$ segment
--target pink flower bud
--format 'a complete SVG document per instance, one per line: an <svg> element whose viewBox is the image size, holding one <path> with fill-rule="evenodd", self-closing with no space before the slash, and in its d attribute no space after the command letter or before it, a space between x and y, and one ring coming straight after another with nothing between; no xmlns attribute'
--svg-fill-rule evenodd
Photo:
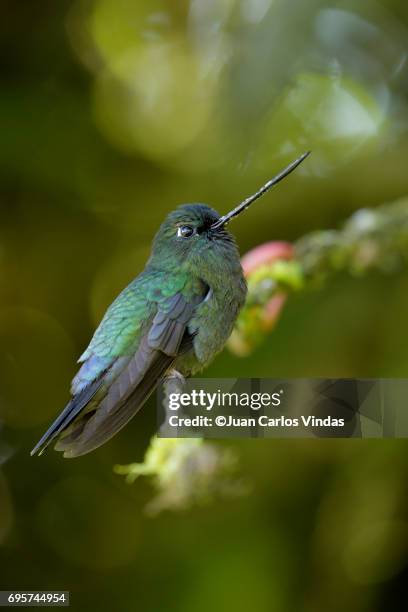
<svg viewBox="0 0 408 612"><path fill-rule="evenodd" d="M280 241L271 241L260 245L251 250L241 258L241 263L246 277L248 277L260 267L271 264L275 261L280 259L289 260L294 258L294 249L291 243ZM269 331L275 326L287 298L287 293L280 292L272 297L263 308L261 316L260 323L263 331Z"/></svg>
<svg viewBox="0 0 408 612"><path fill-rule="evenodd" d="M280 293L270 299L264 308L262 314L261 324L264 331L270 331L275 325L280 315L287 298L287 294Z"/></svg>
<svg viewBox="0 0 408 612"><path fill-rule="evenodd" d="M252 249L241 258L241 262L246 278L259 267L265 265L273 263L276 259L282 259L289 260L294 258L294 249L291 243L280 241L273 241L264 243Z"/></svg>

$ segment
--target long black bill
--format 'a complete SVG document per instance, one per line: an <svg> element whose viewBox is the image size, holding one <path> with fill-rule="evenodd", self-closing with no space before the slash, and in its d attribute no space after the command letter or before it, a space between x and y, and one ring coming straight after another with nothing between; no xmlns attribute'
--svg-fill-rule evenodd
<svg viewBox="0 0 408 612"><path fill-rule="evenodd" d="M211 227L212 230L216 230L227 224L232 219L248 208L253 202L259 198L275 185L291 173L297 166L301 164L310 153L310 151L307 151L266 183L255 193L247 198L231 211L217 220Z"/></svg>

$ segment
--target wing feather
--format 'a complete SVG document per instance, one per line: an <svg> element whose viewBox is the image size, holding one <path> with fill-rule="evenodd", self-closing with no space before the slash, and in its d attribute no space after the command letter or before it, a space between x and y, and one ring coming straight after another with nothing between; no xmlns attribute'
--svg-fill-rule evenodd
<svg viewBox="0 0 408 612"><path fill-rule="evenodd" d="M113 436L135 415L155 389L159 381L171 367L177 357L192 347L192 338L187 329L188 322L191 318L195 308L203 300L204 294L188 298L179 293L160 303L148 329L142 338L134 355L112 383L92 416L86 415L85 425L80 418L75 427L68 432L66 436L62 435L55 449L63 451L65 457L75 457L87 453L101 445Z"/></svg>

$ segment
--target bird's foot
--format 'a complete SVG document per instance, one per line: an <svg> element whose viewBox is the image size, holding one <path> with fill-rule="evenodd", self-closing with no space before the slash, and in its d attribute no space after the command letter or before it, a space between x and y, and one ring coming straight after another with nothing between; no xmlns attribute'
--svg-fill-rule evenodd
<svg viewBox="0 0 408 612"><path fill-rule="evenodd" d="M171 413L169 406L170 402L170 397L174 394L181 394L185 383L185 378L180 372L175 369L173 369L168 372L164 381L164 391L163 406L165 411L166 417L165 422L161 425L160 429L160 433L161 437L170 437L166 435L166 431L168 434L168 423Z"/></svg>
<svg viewBox="0 0 408 612"><path fill-rule="evenodd" d="M177 370L173 368L174 369L170 370L165 379L175 383L177 382L182 387L185 383L185 377Z"/></svg>

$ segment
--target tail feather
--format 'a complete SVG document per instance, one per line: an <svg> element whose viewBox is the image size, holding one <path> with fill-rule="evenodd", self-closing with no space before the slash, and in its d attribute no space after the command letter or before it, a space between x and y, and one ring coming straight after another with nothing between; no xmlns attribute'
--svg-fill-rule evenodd
<svg viewBox="0 0 408 612"><path fill-rule="evenodd" d="M105 398L101 402L94 414L82 424L80 419L77 426L80 430L76 436L75 428L70 436L61 437L55 449L63 452L66 458L76 457L87 453L100 446L122 429L144 404L155 389L160 379L167 371L174 361L173 357L154 351L148 374L143 376L132 376L132 367L136 359L132 360L126 370L113 384ZM120 397L116 398L118 388L120 391Z"/></svg>
<svg viewBox="0 0 408 612"><path fill-rule="evenodd" d="M55 449L63 452L66 459L80 456L90 452L103 444L112 437L129 422L145 403L156 388L159 382L168 372L176 360L174 356L166 355L160 351L152 351L148 346L145 338L142 342L138 352L129 363L127 367L115 381L104 398L103 398L94 414L82 424L78 420L78 434L74 428L71 436L61 437ZM188 334L184 336L179 351L179 355L191 350L194 336Z"/></svg>
<svg viewBox="0 0 408 612"><path fill-rule="evenodd" d="M69 426L78 415L95 396L97 392L101 387L103 380L102 376L89 385L78 394L71 399L65 408L45 433L30 453L32 456L36 454L41 455L45 450L61 432Z"/></svg>

